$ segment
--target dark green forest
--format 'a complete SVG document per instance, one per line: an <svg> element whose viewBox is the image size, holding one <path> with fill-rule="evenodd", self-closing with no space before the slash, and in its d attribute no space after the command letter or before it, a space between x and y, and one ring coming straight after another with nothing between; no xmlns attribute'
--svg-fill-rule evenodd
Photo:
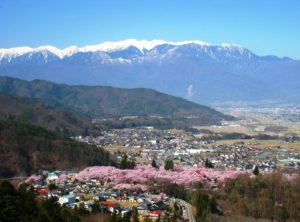
<svg viewBox="0 0 300 222"><path fill-rule="evenodd" d="M75 212L71 210L66 207L60 207L54 198L46 199L38 199L36 194L33 189L25 185L21 185L17 190L9 181L0 181L0 222L17 222L15 221L23 222L77 222L81 221L79 217Z"/></svg>
<svg viewBox="0 0 300 222"><path fill-rule="evenodd" d="M71 169L80 168L93 165L107 165L114 164L110 157L109 153L98 147L74 141L60 133L51 132L38 126L23 123L18 121L4 120L0 120L0 176L6 177L17 176L25 176L35 172L40 169L46 169L50 170L59 169Z"/></svg>

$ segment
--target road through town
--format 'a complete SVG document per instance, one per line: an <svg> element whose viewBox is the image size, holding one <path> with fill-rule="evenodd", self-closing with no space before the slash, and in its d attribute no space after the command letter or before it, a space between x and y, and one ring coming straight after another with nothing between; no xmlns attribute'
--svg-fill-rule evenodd
<svg viewBox="0 0 300 222"><path fill-rule="evenodd" d="M187 212L188 216L189 222L196 222L194 215L193 216L192 206L191 204L183 200L179 199L177 199L177 200L179 204L179 205L184 206Z"/></svg>

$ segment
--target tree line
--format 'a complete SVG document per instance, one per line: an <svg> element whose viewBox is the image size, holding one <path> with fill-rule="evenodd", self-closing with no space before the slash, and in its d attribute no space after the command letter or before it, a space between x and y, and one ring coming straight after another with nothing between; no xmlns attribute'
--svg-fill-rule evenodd
<svg viewBox="0 0 300 222"><path fill-rule="evenodd" d="M216 191L206 189L202 186L200 186L193 192L191 199L196 209L196 217L198 222L211 221L220 221L218 220L212 220L210 215L223 215L224 213L221 209L226 209L226 211L232 213L225 213L225 216L236 217L240 215L247 218L260 219L265 219L270 221L287 222L293 222L300 221L300 177L299 175L291 180L287 179L282 173L274 173L262 175L254 169L255 176L251 177L247 175L241 175L234 179L227 179L221 188Z"/></svg>

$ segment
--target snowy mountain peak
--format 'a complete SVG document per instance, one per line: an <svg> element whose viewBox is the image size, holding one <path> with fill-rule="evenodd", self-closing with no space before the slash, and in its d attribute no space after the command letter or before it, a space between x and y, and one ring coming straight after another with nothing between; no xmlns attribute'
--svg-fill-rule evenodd
<svg viewBox="0 0 300 222"><path fill-rule="evenodd" d="M228 51L234 50L238 50L242 54L244 50L243 48L239 46L234 44L230 44L212 45L208 43L200 41L185 41L173 42L161 40L145 40L127 39L127 40L112 42L104 42L100 44L96 45L89 45L82 47L78 47L74 45L68 47L64 49L59 49L53 46L49 45L41 46L36 48L26 47L21 47L5 49L4 48L0 49L0 60L4 58L8 59L9 61L14 58L29 53L43 53L46 57L49 52L55 55L61 59L65 57L68 57L80 52L105 52L107 53L124 50L130 47L135 47L143 53L161 45L170 45L176 47L192 44L202 47L215 47L217 46L221 49Z"/></svg>
<svg viewBox="0 0 300 222"><path fill-rule="evenodd" d="M9 58L10 59L24 54L29 52L33 51L33 49L29 47L18 47L14 48L4 49L6 48L0 48L0 59L4 58L5 57Z"/></svg>
<svg viewBox="0 0 300 222"><path fill-rule="evenodd" d="M70 46L62 50L61 51L61 57L65 57L72 56L74 54L78 53L80 50L77 46L73 45L71 46Z"/></svg>
<svg viewBox="0 0 300 222"><path fill-rule="evenodd" d="M164 44L168 44L168 42L161 40L151 40L153 41L143 40L129 39L127 40L115 42L105 42L101 44L92 46L86 46L82 48L84 52L85 51L102 51L109 52L114 51L123 50L132 46L137 48L141 51L145 50L150 50L155 47Z"/></svg>
<svg viewBox="0 0 300 222"><path fill-rule="evenodd" d="M47 45L35 48L23 47L8 49L0 49L0 75L11 76L28 80L41 79L76 85L104 85L125 88L153 88L177 96L181 96L193 101L209 103L218 101L222 103L235 104L231 101L247 101L252 102L256 100L269 101L287 100L292 101L300 101L300 91L299 85L300 81L300 60L296 60L271 56L259 56L247 49L235 44L210 44L199 41L183 41L175 42L159 40L143 40L129 39L124 41L112 42L106 42L96 45L90 45L82 47L72 46L62 49Z"/></svg>
<svg viewBox="0 0 300 222"><path fill-rule="evenodd" d="M50 45L44 45L46 46L41 46L37 48L34 48L31 53L39 52L44 54L46 57L48 52L49 52L61 58L63 58L62 51L59 49Z"/></svg>

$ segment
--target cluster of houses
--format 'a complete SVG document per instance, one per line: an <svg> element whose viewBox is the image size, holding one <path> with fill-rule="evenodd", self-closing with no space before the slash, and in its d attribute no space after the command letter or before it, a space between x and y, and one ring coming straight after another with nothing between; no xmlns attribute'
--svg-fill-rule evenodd
<svg viewBox="0 0 300 222"><path fill-rule="evenodd" d="M229 168L241 170L253 169L256 165L260 171L268 171L279 170L292 169L296 170L300 169L300 152L286 148L280 147L281 146L262 148L257 148L253 147L251 143L242 143L238 143L230 145L217 145L211 148L214 150L207 158L213 163L215 167L220 168Z"/></svg>
<svg viewBox="0 0 300 222"><path fill-rule="evenodd" d="M67 180L62 183L59 182L59 177L63 172L59 171L52 172L42 171L41 170L39 178L29 179L27 182L32 184L38 194L46 198L55 197L60 205L63 205L77 210L82 209L88 212L92 212L96 208L96 212L112 214L115 213L123 217L127 215L131 216L134 207L136 209L140 218L147 218L155 220L158 218L163 218L172 215L172 207L177 199L171 198L164 194L152 194L148 192L135 192L127 190L118 190L109 188L106 182L102 183L97 179L91 179L85 182L80 182L76 180L76 172L64 172L67 176Z"/></svg>
<svg viewBox="0 0 300 222"><path fill-rule="evenodd" d="M224 145L218 145L212 140L203 140L201 136L180 130L161 130L150 128L135 128L133 129L113 130L105 132L99 137L76 137L75 139L103 147L106 147L107 150L116 145L132 149L123 149L123 151L115 153L120 159L126 153L130 158L143 161L139 163L150 163L154 159L157 163L162 165L168 159L172 159L179 162L184 165L195 167L200 164L204 164L207 159L214 164L214 168L227 169L251 169L257 166L263 171L271 171L277 169L300 169L300 155L298 151L289 149L282 147L272 147L260 149L256 148L258 144L254 144L250 142L246 142Z"/></svg>

